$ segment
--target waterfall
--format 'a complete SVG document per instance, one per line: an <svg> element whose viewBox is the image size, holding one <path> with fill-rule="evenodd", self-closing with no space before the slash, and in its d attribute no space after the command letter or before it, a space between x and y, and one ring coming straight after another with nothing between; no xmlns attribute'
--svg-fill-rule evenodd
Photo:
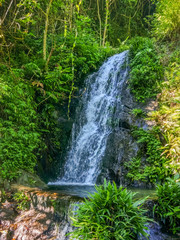
<svg viewBox="0 0 180 240"><path fill-rule="evenodd" d="M86 79L84 92L81 100L76 112L76 118L72 130L72 137L69 151L66 158L66 162L64 168L64 176L52 184L85 184L89 185L95 183L101 169L100 169L105 152L107 140L109 135L113 130L112 121L114 109L118 104L121 104L121 94L123 82L127 80L128 71L127 64L127 59L128 53L126 50L125 52L112 56L100 67L99 71L91 75Z"/></svg>

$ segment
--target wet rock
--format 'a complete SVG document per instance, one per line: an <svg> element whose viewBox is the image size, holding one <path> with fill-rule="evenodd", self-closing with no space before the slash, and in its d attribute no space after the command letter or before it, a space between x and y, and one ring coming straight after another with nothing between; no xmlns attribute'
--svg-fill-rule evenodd
<svg viewBox="0 0 180 240"><path fill-rule="evenodd" d="M146 188L152 188L151 184L138 181L131 182L126 176L128 172L126 168L124 167L125 163L130 162L132 158L136 156L140 146L134 138L131 131L132 127L135 126L145 129L151 129L155 122L150 121L146 121L141 117L137 118L132 114L132 110L136 108L138 109L142 109L146 114L151 111L155 110L157 107L157 102L151 99L147 104L137 103L133 97L128 87L128 83L129 82L125 81L120 92L119 101L114 109L113 116L111 120L114 130L109 136L105 153L102 162L101 167L101 171L97 179L97 183L103 184L104 178L115 182L124 186L128 186Z"/></svg>
<svg viewBox="0 0 180 240"><path fill-rule="evenodd" d="M132 125L135 125L137 120L133 117L132 112L131 114L132 109L137 107L137 103L134 100L128 88L127 80L122 86L121 95L119 96L119 100L114 110L114 113L111 121L114 127L114 131L110 134L108 139L107 144L105 155L103 159L101 169L102 169L97 181L98 183L102 183L104 178L110 180L114 180L118 184L128 185L129 183L125 177L127 173L124 167L124 162L130 161L137 153L138 149L138 145L133 138L131 133L131 129ZM138 122L140 126L143 124Z"/></svg>
<svg viewBox="0 0 180 240"><path fill-rule="evenodd" d="M149 240L178 240L180 239L179 236L175 236L169 235L165 233L162 232L161 229L160 225L157 223L149 223L147 227L148 227L148 230L144 230L148 233L149 237ZM138 240L147 240L147 238L146 238L141 235L139 237L138 235Z"/></svg>

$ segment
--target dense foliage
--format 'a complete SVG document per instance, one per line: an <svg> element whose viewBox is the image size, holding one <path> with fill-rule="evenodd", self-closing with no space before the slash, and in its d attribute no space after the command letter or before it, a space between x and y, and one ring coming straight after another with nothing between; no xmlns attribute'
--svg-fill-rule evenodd
<svg viewBox="0 0 180 240"><path fill-rule="evenodd" d="M179 113L180 105L180 94L179 89L180 83L179 58L180 50L174 50L175 46L168 46L161 43L162 44L162 48L159 53L159 59L164 69L164 81L159 87L156 80L154 83L152 81L148 88L148 80L144 81L141 81L141 72L143 68L147 68L147 64L142 62L141 66L138 71L135 64L131 71L131 77L133 74L133 81L130 77L130 86L135 95L136 99L141 100L146 100L155 93L159 92L157 100L159 104L158 110L149 112L145 119L154 122L157 127L151 130L138 129L132 132L134 136L140 144L140 150L135 158L133 158L131 162L125 164L128 171L127 177L133 181L135 180L154 183L159 182L163 182L167 176L171 176L180 171L180 166L179 162L180 158L180 150L179 146L180 136L180 111ZM135 109L131 112L137 117L143 117L143 112L139 109ZM150 78L154 71L149 71L146 76L146 80ZM139 46L139 38L137 43L134 38L134 43L131 48L136 44ZM142 51L139 49L137 53L134 51L137 55ZM152 69L156 71L156 67ZM154 131L154 129L158 129L158 131Z"/></svg>
<svg viewBox="0 0 180 240"><path fill-rule="evenodd" d="M148 35L148 26L145 20L145 17L153 14L155 8L153 2L146 0L122 0L118 1L106 0L94 0L90 1L85 1L85 8L84 10L94 21L93 29L98 33L100 40L101 45L105 42L107 46L109 44L113 46L117 46L124 43L129 39L135 36L144 36ZM106 30L106 26L107 24L107 32Z"/></svg>
<svg viewBox="0 0 180 240"><path fill-rule="evenodd" d="M180 182L178 182L179 175L176 175L174 179L167 179L167 182L162 185L158 185L157 188L157 194L158 198L157 203L154 207L155 216L162 222L162 224L172 232L175 233L179 231L180 231L180 206L179 202L180 196Z"/></svg>
<svg viewBox="0 0 180 240"><path fill-rule="evenodd" d="M137 37L138 38L134 38L131 42L130 53L130 69L131 67L129 83L132 92L137 100L143 102L147 99L151 97L155 97L156 96L158 91L160 91L159 87L159 83L161 79L162 75L162 68L160 64L159 58L155 49L155 47L151 39L147 38Z"/></svg>
<svg viewBox="0 0 180 240"><path fill-rule="evenodd" d="M161 92L158 96L159 108L157 111L151 112L149 114L149 119L155 121L157 126L161 129L161 133L164 138L164 143L162 148L163 150L163 155L170 159L169 166L172 166L174 169L174 173L179 172L180 170L180 148L179 144L180 140L180 94L180 50L172 51L171 49L167 60L167 50L169 53L169 49L165 48L165 53L162 53L162 60L166 63L164 76L166 80L163 84L162 89L161 87Z"/></svg>
<svg viewBox="0 0 180 240"><path fill-rule="evenodd" d="M158 40L169 40L174 41L178 40L178 39L180 35L180 13L179 15L180 9L180 3L179 1L171 0L160 0L162 1L157 1L156 9L156 13L154 14L153 23L153 33Z"/></svg>
<svg viewBox="0 0 180 240"><path fill-rule="evenodd" d="M76 211L74 217L72 218L74 227L79 227L74 230L71 236L72 238L85 239L113 240L126 239L126 240L137 239L137 235L140 233L145 236L147 236L145 224L147 223L148 219L144 215L145 211L141 207L145 199L137 200L139 201L134 200L134 194L126 189L119 187L118 189L115 183L112 184L105 181L103 186L96 186L97 192L90 196L89 199L85 199L85 203L81 204Z"/></svg>
<svg viewBox="0 0 180 240"><path fill-rule="evenodd" d="M96 35L92 30L91 21L88 17L81 14L80 9L81 4L77 5L77 2L72 3L72 16L71 23L66 23L62 24L61 21L65 16L58 17L59 11L66 6L66 2L56 1L41 1L37 2L33 1L17 1L16 3L12 1L1 1L0 9L4 18L1 22L0 35L1 44L0 47L1 60L0 65L0 88L1 92L0 99L1 104L0 121L0 134L2 139L0 147L0 166L1 176L11 180L17 177L21 168L32 172L38 163L38 171L43 168L48 171L49 165L55 162L55 156L63 150L67 144L68 135L70 131L63 126L58 126L58 118L61 117L67 122L71 115L71 101L79 86L82 86L84 77L90 72L96 69L101 62L116 51L109 47L104 48L100 47ZM48 11L49 8L49 12L44 17L44 11ZM58 26L53 28L55 22Z"/></svg>
<svg viewBox="0 0 180 240"><path fill-rule="evenodd" d="M158 129L155 128L149 131L146 131L142 129L137 129L133 130L133 134L137 141L140 145L140 149L136 157L133 158L131 162L126 162L125 165L128 171L127 177L131 179L133 181L142 181L148 183L160 183L164 182L167 176L169 176L173 175L173 166L169 165L169 159L162 155L163 152L162 145L159 135L160 133Z"/></svg>
<svg viewBox="0 0 180 240"><path fill-rule="evenodd" d="M33 171L36 164L36 156L34 150L40 147L40 134L38 130L37 116L36 111L36 104L33 99L34 92L31 86L28 82L24 82L23 77L23 72L19 69L8 69L4 67L1 71L0 85L2 89L0 100L1 109L0 114L0 132L1 136L0 153L0 167L1 177L11 179L18 176L20 169L25 169L29 171Z"/></svg>

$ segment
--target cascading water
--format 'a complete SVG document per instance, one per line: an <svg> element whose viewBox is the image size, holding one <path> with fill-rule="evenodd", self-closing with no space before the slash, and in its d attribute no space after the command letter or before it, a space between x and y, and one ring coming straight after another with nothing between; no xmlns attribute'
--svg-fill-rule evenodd
<svg viewBox="0 0 180 240"><path fill-rule="evenodd" d="M109 135L113 130L111 122L113 115L113 109L119 104L121 104L121 91L123 82L126 81L128 72L126 65L128 52L126 51L120 54L117 54L109 58L101 67L98 72L91 75L87 78L85 85L85 92L82 97L80 104L76 112L76 119L72 131L72 138L69 152L68 152L64 169L64 176L60 179L52 184L85 184L87 185L94 184L100 172L100 166L105 153L107 140Z"/></svg>

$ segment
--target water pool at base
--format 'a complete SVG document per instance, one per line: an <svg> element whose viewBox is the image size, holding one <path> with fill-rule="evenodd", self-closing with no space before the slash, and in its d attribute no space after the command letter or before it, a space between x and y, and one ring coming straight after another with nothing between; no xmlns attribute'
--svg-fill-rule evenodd
<svg viewBox="0 0 180 240"><path fill-rule="evenodd" d="M76 183L72 184L64 183L60 185L51 184L47 185L49 186L49 191L58 192L56 193L72 196L82 197L80 198L88 197L89 194L94 194L92 193L96 192L95 185L91 185L79 184ZM154 189L150 189L132 188L126 188L129 190L133 192L137 192L137 193L136 197L139 198L147 197L147 196L151 197L155 196L155 191Z"/></svg>

